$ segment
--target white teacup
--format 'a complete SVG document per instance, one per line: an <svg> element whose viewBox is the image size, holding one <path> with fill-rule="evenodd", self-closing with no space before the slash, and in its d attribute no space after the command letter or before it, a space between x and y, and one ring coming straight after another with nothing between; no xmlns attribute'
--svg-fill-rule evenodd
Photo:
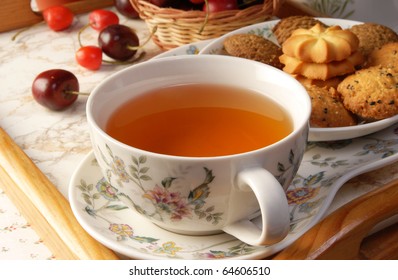
<svg viewBox="0 0 398 280"><path fill-rule="evenodd" d="M290 224L288 206L285 192L296 173L305 150L309 128L308 122L311 108L310 100L306 91L296 80L280 70L258 62L227 56L209 55L191 56L190 55L158 59L138 64L125 69L111 76L98 85L90 95L87 105L87 116L95 155L104 176L111 184L119 199L148 219L164 229L178 233L194 235L204 235L226 232L250 245L268 245L281 241L288 233ZM247 152L223 156L205 157L177 156L157 153L136 148L120 142L105 132L105 126L111 115L119 106L136 97L158 88L186 83L214 83L250 89L273 100L283 108L290 117L293 127L291 133L276 143ZM261 220L260 226L250 220L256 217Z"/></svg>

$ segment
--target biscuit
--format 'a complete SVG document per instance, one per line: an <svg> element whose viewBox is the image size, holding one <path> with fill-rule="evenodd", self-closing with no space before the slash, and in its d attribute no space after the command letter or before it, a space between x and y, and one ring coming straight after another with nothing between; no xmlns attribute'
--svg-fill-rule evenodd
<svg viewBox="0 0 398 280"><path fill-rule="evenodd" d="M297 15L299 16L292 16L284 18L283 18L274 26L272 30L279 44L282 45L286 39L290 37L293 31L299 28L309 29L318 23L323 24L321 25L326 26L325 24L313 17L309 16L303 16Z"/></svg>
<svg viewBox="0 0 398 280"><path fill-rule="evenodd" d="M339 76L355 72L355 67L363 62L363 57L361 53L357 51L346 59L342 61L335 61L328 63L316 63L304 62L300 60L293 57L288 56L285 54L281 55L279 59L284 64L283 71L292 74L298 74L310 79L319 79L324 81L333 77Z"/></svg>
<svg viewBox="0 0 398 280"><path fill-rule="evenodd" d="M347 58L358 49L359 41L355 34L348 30L344 30L339 26L324 27L319 24L316 25L309 29L296 29L288 39L283 43L282 48L283 53L305 62L326 63L334 61L341 61Z"/></svg>
<svg viewBox="0 0 398 280"><path fill-rule="evenodd" d="M336 88L339 84L344 78L344 76L339 76L333 77L329 79L325 80L315 79L310 79L305 77L301 75L293 75L294 78L299 81L302 85L306 86L310 86L312 85L320 87L325 87L328 89L331 87Z"/></svg>
<svg viewBox="0 0 398 280"><path fill-rule="evenodd" d="M327 89L326 87L320 87L312 85L310 86L305 86L310 97L311 98L312 110L310 118L310 127L340 127L357 125L357 121L355 116L351 112L346 109L341 101L333 97L334 88Z"/></svg>
<svg viewBox="0 0 398 280"><path fill-rule="evenodd" d="M348 29L357 36L359 40L359 49L366 58L374 49L380 48L383 45L390 42L398 42L398 35L395 31L390 28L386 26L374 23L364 23L362 24L355 25Z"/></svg>
<svg viewBox="0 0 398 280"><path fill-rule="evenodd" d="M223 44L225 49L228 54L234 56L244 58L261 62L275 67L282 70L283 66L279 61L279 57L282 53L281 48L277 45L269 40L261 36L253 34L236 34L228 37L224 40Z"/></svg>
<svg viewBox="0 0 398 280"><path fill-rule="evenodd" d="M360 70L346 77L339 85L337 89L343 101L344 106L349 110L363 119L367 121L379 120L391 117L398 113L398 72L393 68L388 68L380 66L373 66L368 68Z"/></svg>
<svg viewBox="0 0 398 280"><path fill-rule="evenodd" d="M366 63L366 67L368 67L380 65L384 67L389 67L398 68L398 42L392 42L386 44L379 48L372 51L369 55Z"/></svg>

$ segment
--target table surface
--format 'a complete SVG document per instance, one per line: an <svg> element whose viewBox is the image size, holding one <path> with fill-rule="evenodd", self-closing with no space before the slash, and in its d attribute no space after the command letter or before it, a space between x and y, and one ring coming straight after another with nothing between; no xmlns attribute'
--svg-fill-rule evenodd
<svg viewBox="0 0 398 280"><path fill-rule="evenodd" d="M2 91L0 95L0 125L34 162L66 198L67 196L69 180L77 165L91 150L91 146L85 112L86 97L81 96L75 104L63 112L53 112L42 107L35 102L31 94L31 84L38 73L49 69L60 68L68 70L75 74L79 81L82 92L90 92L98 83L111 74L128 66L125 65L103 65L99 71L90 71L77 65L74 58L74 54L79 47L78 38L78 30L87 23L88 17L86 13L76 17L72 27L65 31L59 32L50 31L44 24L37 25L19 35L15 41L10 40L16 31L7 32L0 34L0 78ZM52 252L48 249L2 190L0 184L0 259L54 259ZM357 189L366 190L372 190L398 177L398 164L394 164L387 167L355 177L345 184L336 197L330 211L347 202L345 198L345 192ZM142 42L150 35L145 23L140 20L131 20L120 16L121 22L135 29ZM144 46L145 56L142 60L147 60L163 51L151 42ZM82 36L83 44L97 44L97 32L87 28Z"/></svg>

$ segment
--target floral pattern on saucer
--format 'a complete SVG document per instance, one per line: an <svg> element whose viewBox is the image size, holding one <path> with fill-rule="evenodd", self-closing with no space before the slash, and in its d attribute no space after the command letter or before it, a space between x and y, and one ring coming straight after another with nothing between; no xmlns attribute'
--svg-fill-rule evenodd
<svg viewBox="0 0 398 280"><path fill-rule="evenodd" d="M130 258L151 259L258 259L267 257L285 248L297 239L322 218L331 204L336 193L341 186L350 179L362 173L373 170L392 163L398 160L398 124L381 131L364 137L347 140L326 142L309 142L307 149L297 174L287 192L290 209L291 223L290 233L283 241L268 247L251 246L243 243L228 234L221 234L209 236L185 236L166 231L152 224L129 209L114 196L114 188L103 179L92 152L76 171L70 183L70 200L72 208L79 221L86 230L106 246Z"/></svg>
<svg viewBox="0 0 398 280"><path fill-rule="evenodd" d="M129 212L128 215L137 215L118 199L115 191L116 189L109 184L106 179L102 178L95 184L89 184L82 178L77 186L85 205L84 210L86 214L96 219L101 220L107 225L108 234L113 234L114 242L123 243L129 242L134 244L138 250L155 256L174 258L179 258L181 254L191 253L195 258L204 259L215 259L232 257L249 254L257 248L231 238L223 243L239 243L224 250L208 250L202 251L194 250L188 251L186 247L180 245L172 240L162 240L158 238L136 234L135 227L131 224L110 219L109 217L113 216L112 212L117 215L119 211ZM96 168L100 168L93 156L90 160L90 166ZM149 226L156 227L144 220ZM142 219L138 215L137 218Z"/></svg>

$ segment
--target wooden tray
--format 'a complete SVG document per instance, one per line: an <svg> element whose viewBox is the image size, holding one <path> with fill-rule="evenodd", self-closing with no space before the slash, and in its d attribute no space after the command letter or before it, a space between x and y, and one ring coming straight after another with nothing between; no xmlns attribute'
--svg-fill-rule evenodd
<svg viewBox="0 0 398 280"><path fill-rule="evenodd" d="M52 252L56 259L117 259L116 254L93 239L80 225L75 218L73 214L68 201L20 148L15 143L6 133L1 127L0 130L0 182L5 192L32 227L42 239L44 243Z"/></svg>

